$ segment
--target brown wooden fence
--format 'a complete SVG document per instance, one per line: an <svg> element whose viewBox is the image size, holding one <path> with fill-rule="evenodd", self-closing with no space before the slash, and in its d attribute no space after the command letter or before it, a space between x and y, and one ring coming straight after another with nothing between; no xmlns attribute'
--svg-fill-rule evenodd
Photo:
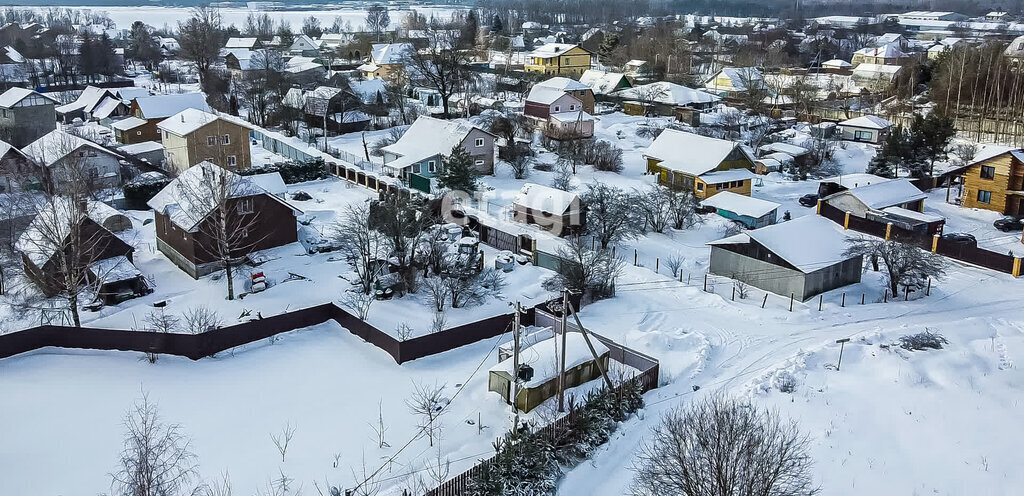
<svg viewBox="0 0 1024 496"><path fill-rule="evenodd" d="M1020 275L1021 262L1013 256L945 239L939 236L933 236L888 225L884 223L851 215L823 201L821 201L818 214L841 225L846 225L848 229L878 237L896 240L915 245L921 248L949 258L1016 276Z"/></svg>
<svg viewBox="0 0 1024 496"><path fill-rule="evenodd" d="M508 329L513 319L512 313L497 316L410 339L401 341L363 321L332 302L321 305L301 309L196 334L165 333L97 328L45 325L0 335L0 359L47 347L129 351L182 356L197 360L242 345L280 334L333 320L353 334L388 353L399 364L450 350L500 335ZM523 325L532 325L534 314L532 307L522 319Z"/></svg>

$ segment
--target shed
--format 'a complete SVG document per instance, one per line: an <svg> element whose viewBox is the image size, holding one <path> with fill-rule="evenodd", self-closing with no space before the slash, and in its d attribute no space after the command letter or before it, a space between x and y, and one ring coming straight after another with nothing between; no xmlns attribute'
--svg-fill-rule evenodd
<svg viewBox="0 0 1024 496"><path fill-rule="evenodd" d="M777 210L780 204L773 202L734 193L728 191L724 191L701 202L703 206L716 208L718 215L741 223L750 229L754 229L774 224L777 218Z"/></svg>
<svg viewBox="0 0 1024 496"><path fill-rule="evenodd" d="M858 217L865 218L869 210L879 210L896 206L909 210L922 211L926 195L905 178L900 178L853 188L835 193L822 199L826 202L835 207Z"/></svg>
<svg viewBox="0 0 1024 496"><path fill-rule="evenodd" d="M96 290L96 298L105 305L114 305L135 297L147 294L152 291L144 276L126 256L116 256L94 262L87 267L86 277Z"/></svg>
<svg viewBox="0 0 1024 496"><path fill-rule="evenodd" d="M941 216L907 209L895 206L893 207L888 207L878 211L870 211L866 214L868 219L892 225L907 230L930 235L941 234L945 223L945 218Z"/></svg>
<svg viewBox="0 0 1024 496"><path fill-rule="evenodd" d="M710 273L733 278L769 292L804 301L821 293L861 281L863 256L846 254L848 243L842 227L823 217L809 215L789 221L753 230L708 243L711 247Z"/></svg>
<svg viewBox="0 0 1024 496"><path fill-rule="evenodd" d="M526 182L513 201L513 221L537 225L559 236L577 232L585 226L585 215L579 196L575 193L563 191L555 188Z"/></svg>
<svg viewBox="0 0 1024 496"><path fill-rule="evenodd" d="M888 134L893 125L890 121L874 115L865 115L840 122L838 125L841 131L841 139L878 144L882 142Z"/></svg>
<svg viewBox="0 0 1024 496"><path fill-rule="evenodd" d="M271 173L256 174L248 176L248 179L252 181L258 186L277 197L285 199L287 191L286 183L279 172L269 172Z"/></svg>
<svg viewBox="0 0 1024 496"><path fill-rule="evenodd" d="M557 357L561 352L561 336L559 335L538 342L520 351L520 365L532 368L532 376L529 380L521 381L519 392L515 399L516 409L527 413L558 393L558 378ZM601 376L597 364L599 359L601 367L607 370L609 359L609 349L599 341L591 338L598 360L595 360L582 334L577 332L568 332L565 337L565 372L563 376L566 388L576 387ZM511 357L500 362L489 370L488 390L500 394L507 403L512 404L512 381L515 374L513 369L514 361Z"/></svg>

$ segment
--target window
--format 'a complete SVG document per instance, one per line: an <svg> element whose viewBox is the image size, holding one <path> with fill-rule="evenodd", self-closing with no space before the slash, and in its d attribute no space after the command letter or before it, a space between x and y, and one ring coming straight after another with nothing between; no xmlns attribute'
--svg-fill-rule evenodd
<svg viewBox="0 0 1024 496"><path fill-rule="evenodd" d="M228 166L233 168L238 166L237 165L237 160L236 156L232 155L227 157L227 162Z"/></svg>
<svg viewBox="0 0 1024 496"><path fill-rule="evenodd" d="M428 171L432 173L436 172L436 162L433 160L431 160L427 162L428 167Z"/></svg>
<svg viewBox="0 0 1024 496"><path fill-rule="evenodd" d="M570 104L569 110L571 111L575 111L575 106L574 104Z"/></svg>
<svg viewBox="0 0 1024 496"><path fill-rule="evenodd" d="M586 90L580 90L579 93L580 96L585 96L586 94Z"/></svg>
<svg viewBox="0 0 1024 496"><path fill-rule="evenodd" d="M230 140L230 135L226 134L222 136L222 144L227 145L229 145L231 141Z"/></svg>
<svg viewBox="0 0 1024 496"><path fill-rule="evenodd" d="M207 139L207 145L210 146L214 146L216 143L216 137L214 136L208 136Z"/></svg>
<svg viewBox="0 0 1024 496"><path fill-rule="evenodd" d="M989 191L979 190L978 192L977 201L980 203L989 204L991 201L991 192Z"/></svg>
<svg viewBox="0 0 1024 496"><path fill-rule="evenodd" d="M873 135L870 131L855 131L855 140L871 140Z"/></svg>
<svg viewBox="0 0 1024 496"><path fill-rule="evenodd" d="M417 163L412 166L412 172L416 174L420 174L421 172L421 164Z"/></svg>
<svg viewBox="0 0 1024 496"><path fill-rule="evenodd" d="M702 183L697 183L696 186L697 191L699 192L703 192L704 190L704 184Z"/></svg>
<svg viewBox="0 0 1024 496"><path fill-rule="evenodd" d="M475 146L478 147L483 147L485 143L485 140L482 138L477 138L475 141Z"/></svg>
<svg viewBox="0 0 1024 496"><path fill-rule="evenodd" d="M136 134L137 136L141 136L142 132L141 131L137 131Z"/></svg>
<svg viewBox="0 0 1024 496"><path fill-rule="evenodd" d="M554 108L554 112L560 112L560 106L557 106L557 104Z"/></svg>
<svg viewBox="0 0 1024 496"><path fill-rule="evenodd" d="M476 167L480 167L484 165L486 161L482 160L478 159L479 160L475 160L475 165Z"/></svg>
<svg viewBox="0 0 1024 496"><path fill-rule="evenodd" d="M983 179L994 179L994 167L990 166L981 166L980 177Z"/></svg>
<svg viewBox="0 0 1024 496"><path fill-rule="evenodd" d="M250 196L249 198L242 198L237 200L236 205L236 209L238 214L242 215L246 214L250 214L254 212L253 200Z"/></svg>

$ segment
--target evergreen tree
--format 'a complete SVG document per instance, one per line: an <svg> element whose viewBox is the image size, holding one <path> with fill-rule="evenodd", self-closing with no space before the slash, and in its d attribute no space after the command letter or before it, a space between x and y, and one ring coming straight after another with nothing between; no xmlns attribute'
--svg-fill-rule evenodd
<svg viewBox="0 0 1024 496"><path fill-rule="evenodd" d="M607 62L611 54L618 46L620 41L618 35L614 33L606 33L601 44L599 45L598 50L599 59L603 62Z"/></svg>
<svg viewBox="0 0 1024 496"><path fill-rule="evenodd" d="M478 18L475 10L470 10L466 16L462 31L462 43L464 47L471 48L475 46L479 25Z"/></svg>
<svg viewBox="0 0 1024 496"><path fill-rule="evenodd" d="M290 26L286 24L282 24L278 29L276 35L280 40L281 46L286 47L290 47L294 41L294 34L292 31Z"/></svg>
<svg viewBox="0 0 1024 496"><path fill-rule="evenodd" d="M496 13L493 17L491 28L491 31L495 33L500 33L503 29L503 24L500 17Z"/></svg>
<svg viewBox="0 0 1024 496"><path fill-rule="evenodd" d="M956 132L951 118L942 113L932 112L926 118L916 114L911 127L912 141L917 163L919 163L920 175L924 176L924 161L928 166L928 175L932 175L934 170L934 164L937 159L946 159L946 149Z"/></svg>
<svg viewBox="0 0 1024 496"><path fill-rule="evenodd" d="M892 130L867 166L867 173L888 178L895 178L897 174L897 168L906 158L908 148L906 134L901 126L896 126Z"/></svg>
<svg viewBox="0 0 1024 496"><path fill-rule="evenodd" d="M467 150L460 145L456 145L452 150L451 154L442 160L441 168L437 175L437 180L439 187L449 189L453 191L462 191L471 195L477 191L477 180L482 174L474 168L473 160Z"/></svg>
<svg viewBox="0 0 1024 496"><path fill-rule="evenodd" d="M92 37L88 32L84 32L82 36L82 40L79 46L79 51L78 64L80 73L85 76L90 82L96 74L98 65L96 57L95 42Z"/></svg>
<svg viewBox="0 0 1024 496"><path fill-rule="evenodd" d="M159 45L156 40L150 27L141 21L135 21L132 25L130 31L128 45L125 52L127 57L133 60L144 64L148 68L152 68L152 64L159 61L161 57Z"/></svg>

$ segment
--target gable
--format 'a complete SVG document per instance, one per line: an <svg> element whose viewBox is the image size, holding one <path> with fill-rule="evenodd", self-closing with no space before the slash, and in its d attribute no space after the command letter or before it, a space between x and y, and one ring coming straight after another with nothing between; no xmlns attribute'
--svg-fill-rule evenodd
<svg viewBox="0 0 1024 496"><path fill-rule="evenodd" d="M592 55L590 52L578 46L577 46L562 54L562 56L583 55Z"/></svg>

